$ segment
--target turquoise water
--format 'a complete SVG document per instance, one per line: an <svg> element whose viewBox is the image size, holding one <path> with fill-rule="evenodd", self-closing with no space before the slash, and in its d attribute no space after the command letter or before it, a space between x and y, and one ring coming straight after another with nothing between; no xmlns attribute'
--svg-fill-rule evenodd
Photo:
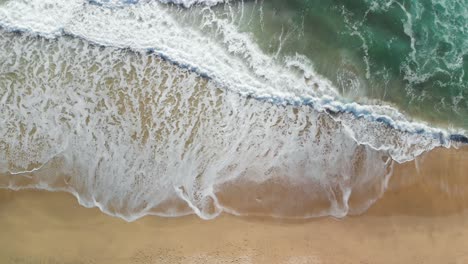
<svg viewBox="0 0 468 264"><path fill-rule="evenodd" d="M340 0L326 1L272 0L270 1L248 2L236 5L242 29L253 33L258 43L271 54L290 55L297 53L303 54L312 60L316 70L331 80L346 98L363 102L379 100L394 104L401 110L415 117L440 125L468 128L468 26L468 0L440 1L421 0L403 1L356 0L352 1Z"/></svg>

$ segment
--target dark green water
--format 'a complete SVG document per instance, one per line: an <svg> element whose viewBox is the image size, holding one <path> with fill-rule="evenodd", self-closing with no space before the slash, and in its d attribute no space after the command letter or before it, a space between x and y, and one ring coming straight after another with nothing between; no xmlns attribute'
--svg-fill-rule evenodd
<svg viewBox="0 0 468 264"><path fill-rule="evenodd" d="M378 0L334 0L330 1L308 0L267 0L232 4L238 9L237 14L242 30L252 32L254 37L264 50L279 57L293 55L297 53L305 55L312 61L317 72L332 80L344 97L353 100L376 103L383 101L397 106L400 110L420 119L441 125L468 128L468 0L449 0L445 1L425 0L386 1Z"/></svg>

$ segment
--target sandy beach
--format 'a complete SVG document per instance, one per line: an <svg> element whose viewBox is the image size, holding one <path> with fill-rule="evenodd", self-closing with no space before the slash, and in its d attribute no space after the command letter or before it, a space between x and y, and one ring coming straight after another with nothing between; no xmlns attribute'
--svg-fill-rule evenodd
<svg viewBox="0 0 468 264"><path fill-rule="evenodd" d="M410 163L396 166L387 191L364 215L347 217L342 219L322 218L297 221L224 215L214 220L206 221L193 216L177 218L164 218L149 216L130 223L104 214L96 208L89 209L80 206L72 195L65 193L55 193L40 191L19 191L1 190L0 195L0 263L7 263L317 263L468 263L468 180L468 148L455 150L437 149Z"/></svg>
<svg viewBox="0 0 468 264"><path fill-rule="evenodd" d="M468 264L468 26L468 0L441 1L397 0L289 1L159 0L0 0L0 264L153 264L157 263L364 264Z"/></svg>

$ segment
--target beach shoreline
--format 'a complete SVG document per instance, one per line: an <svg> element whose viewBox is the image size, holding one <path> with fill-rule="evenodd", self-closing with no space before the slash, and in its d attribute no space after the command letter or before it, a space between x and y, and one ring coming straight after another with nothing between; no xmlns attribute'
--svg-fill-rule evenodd
<svg viewBox="0 0 468 264"><path fill-rule="evenodd" d="M65 193L28 190L18 191L0 190L0 224L2 231L0 242L0 262L5 263L468 263L468 251L465 246L468 242L468 198L468 180L465 176L468 165L468 148L456 149L437 149L410 163L396 165L386 193L365 214L339 219L328 217L303 220L285 220L260 217L238 217L224 214L213 220L205 221L193 215L179 218L165 218L149 216L130 222L103 214L96 208L82 208L73 196Z"/></svg>
<svg viewBox="0 0 468 264"><path fill-rule="evenodd" d="M468 9L457 1L434 2L312 1L131 0L56 0L0 1L0 264L45 264L260 263L360 263L468 263L468 88L466 31L463 25Z"/></svg>

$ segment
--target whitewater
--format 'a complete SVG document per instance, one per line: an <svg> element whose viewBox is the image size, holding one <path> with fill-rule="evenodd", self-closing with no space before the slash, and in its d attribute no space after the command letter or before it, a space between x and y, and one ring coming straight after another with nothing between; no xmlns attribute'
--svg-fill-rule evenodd
<svg viewBox="0 0 468 264"><path fill-rule="evenodd" d="M20 1L11 0L0 4L0 63L0 187L14 189L31 188L71 192L86 207L98 206L102 211L131 221L148 214L164 216L180 216L194 213L205 219L211 219L224 212L241 215L266 215L278 217L301 218L329 215L339 217L364 212L385 190L394 162L407 162L436 147L455 147L468 141L462 128L443 129L412 118L385 102L372 105L348 101L331 82L314 70L313 59L300 54L282 58L263 52L250 34L240 31L230 5L243 5L240 1L224 4L221 12L211 7L224 1L137 1L30 0Z"/></svg>

